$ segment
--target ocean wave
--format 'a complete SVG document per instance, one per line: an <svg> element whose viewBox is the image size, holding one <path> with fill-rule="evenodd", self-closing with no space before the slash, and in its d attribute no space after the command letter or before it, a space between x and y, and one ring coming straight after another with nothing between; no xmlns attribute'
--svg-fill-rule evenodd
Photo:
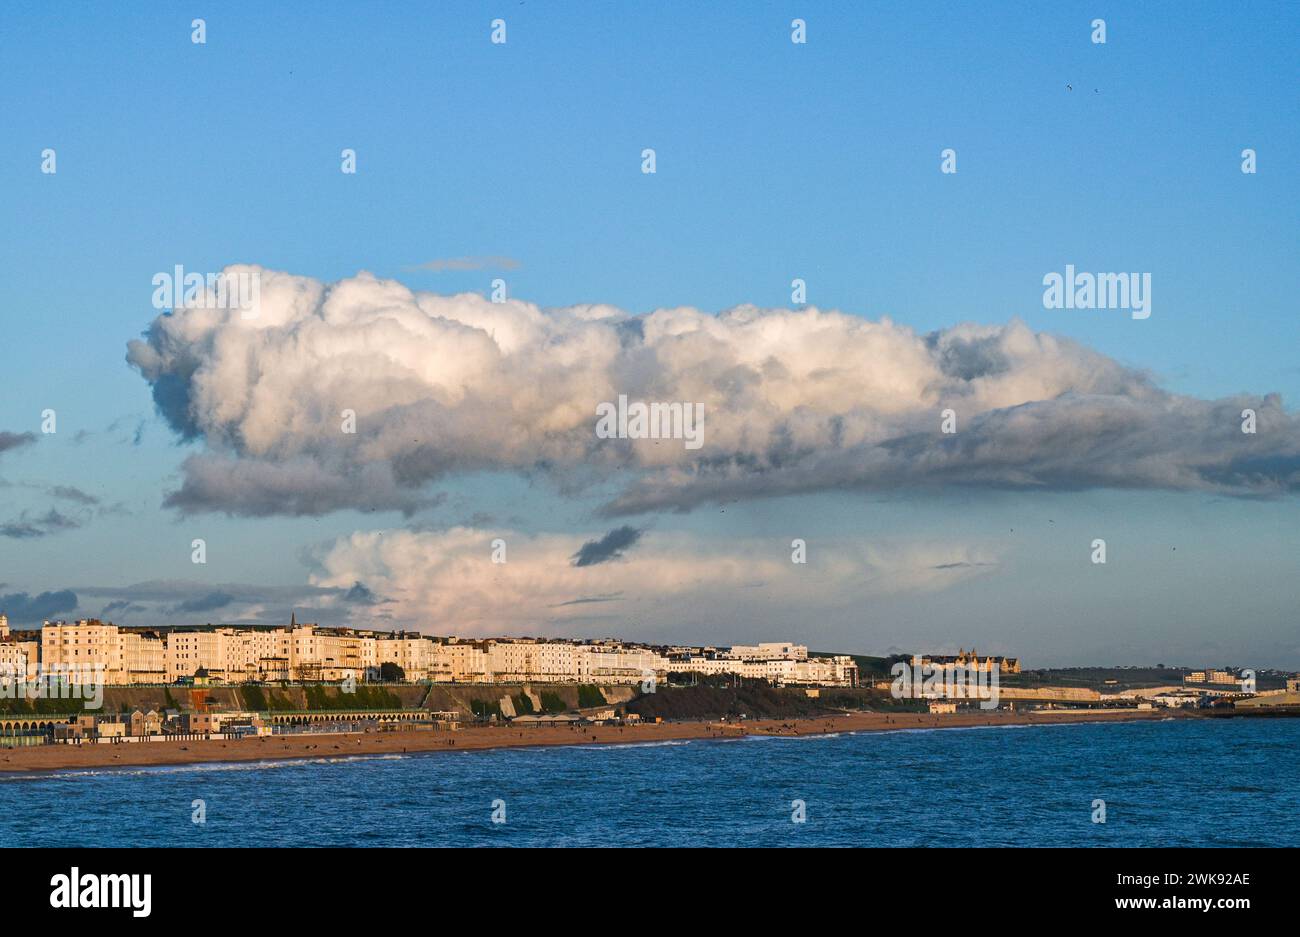
<svg viewBox="0 0 1300 937"><path fill-rule="evenodd" d="M855 730L846 733L855 736L862 736L888 734L1003 730L1033 729L1059 727L1074 727L1125 724L1123 723L1105 723L1097 721L1072 721L1066 722L1016 723L957 726L929 726Z"/></svg>
<svg viewBox="0 0 1300 937"><path fill-rule="evenodd" d="M838 738L846 734L867 734L860 733L833 731L834 732L808 733L797 735L763 734L756 734L743 736L744 739L749 741L772 740L795 741L812 741Z"/></svg>
<svg viewBox="0 0 1300 937"><path fill-rule="evenodd" d="M603 751L617 749L635 749L669 747L688 745L697 739L674 739L667 740L640 742L584 744L567 746L547 746L549 750L553 751L558 748L571 748L584 751Z"/></svg>
<svg viewBox="0 0 1300 937"><path fill-rule="evenodd" d="M33 772L0 774L0 782L47 781L51 780L72 781L101 777L162 776L170 775L238 771L252 771L353 762L402 760L409 756L401 754L359 754L351 755L259 760L235 762L210 762L168 765L134 766L61 769L38 773Z"/></svg>

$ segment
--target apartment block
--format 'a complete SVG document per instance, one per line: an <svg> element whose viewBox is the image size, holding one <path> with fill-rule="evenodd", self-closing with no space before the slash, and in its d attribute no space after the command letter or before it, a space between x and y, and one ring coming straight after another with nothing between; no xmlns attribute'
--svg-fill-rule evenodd
<svg viewBox="0 0 1300 937"><path fill-rule="evenodd" d="M450 680L450 667L445 661L437 652L438 647L426 636L415 634L395 634L388 638L376 638L374 660L380 665L393 662L402 669L407 681L436 680L440 678Z"/></svg>
<svg viewBox="0 0 1300 937"><path fill-rule="evenodd" d="M0 661L32 669L37 659L44 666L100 667L106 684L171 683L200 675L214 683L269 682L328 682L377 680L382 663L395 663L409 681L484 683L636 683L678 672L766 679L778 684L857 685L857 668L850 657L809 658L807 647L783 641L723 648L657 648L614 640L510 639L435 639L419 633L366 631L299 623L293 615L287 628L231 625L160 629L126 628L94 620L44 623L38 641L20 642L8 636L7 621L0 620Z"/></svg>

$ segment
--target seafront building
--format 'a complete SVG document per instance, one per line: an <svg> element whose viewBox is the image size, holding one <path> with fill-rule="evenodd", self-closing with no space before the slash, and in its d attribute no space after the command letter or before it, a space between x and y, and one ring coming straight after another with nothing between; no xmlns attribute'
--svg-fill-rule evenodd
<svg viewBox="0 0 1300 937"><path fill-rule="evenodd" d="M779 685L857 686L859 669L851 657L809 657L807 646L778 642L729 647L659 647L619 641L515 638L467 639L429 636L413 632L386 632L299 623L293 615L288 626L217 625L164 628L123 627L93 619L65 622L46 621L38 632L11 633L6 619L0 615L0 663L10 674L33 674L38 669L96 673L106 685L169 684L199 678L209 683L369 681L379 679L385 664L397 665L405 681L441 683L567 683L632 684L663 680L671 674L724 675L765 679Z"/></svg>
<svg viewBox="0 0 1300 937"><path fill-rule="evenodd" d="M165 682L166 672L164 638L155 629L128 629L91 619L71 623L46 621L41 629L37 659L27 658L29 673L37 663L45 672L87 673L93 670L102 670L103 682L107 684L145 684Z"/></svg>
<svg viewBox="0 0 1300 937"><path fill-rule="evenodd" d="M764 679L779 685L858 686L859 669L851 657L843 655L832 657L809 657L807 647L788 643L766 643L752 646L739 645L721 649L672 649L671 671L713 676L728 674L751 679Z"/></svg>
<svg viewBox="0 0 1300 937"><path fill-rule="evenodd" d="M961 648L957 656L913 655L911 665L931 668L941 671L947 670L980 671L987 672L996 669L1003 674L1021 673L1021 666L1018 658L998 657L988 656L982 659L973 648L969 653Z"/></svg>
<svg viewBox="0 0 1300 937"><path fill-rule="evenodd" d="M26 675L35 669L39 660L39 641L20 638L11 634L7 616L0 612L0 674L17 676Z"/></svg>

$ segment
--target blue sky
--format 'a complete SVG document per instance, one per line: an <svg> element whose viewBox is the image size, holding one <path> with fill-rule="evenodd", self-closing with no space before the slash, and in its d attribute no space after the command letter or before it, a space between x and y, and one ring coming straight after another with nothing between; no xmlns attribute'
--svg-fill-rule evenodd
<svg viewBox="0 0 1300 937"><path fill-rule="evenodd" d="M192 452L153 411L149 385L125 362L126 345L153 321L151 277L178 264L204 272L246 262L331 283L365 270L432 293L486 292L493 276L507 277L511 296L547 307L606 302L636 315L682 304L715 313L740 304L789 307L791 278L807 279L809 304L875 320L884 316L918 331L1018 319L1149 373L1167 391L1203 399L1279 392L1289 413L1300 391L1297 308L1300 109L1293 89L1300 11L1288 4L853 4L315 4L309 10L224 3L203 9L7 3L0 13L0 164L9 223L0 242L5 394L0 399L0 431L39 433L41 410L58 411L58 433L0 456L5 521L77 510L82 526L38 537L0 539L0 595L74 589L80 614L98 613L115 597L87 592L157 580L190 583L199 598L230 583L292 588L308 581L311 549L364 529L450 526L480 513L523 533L603 534L596 494L568 493L509 471L460 474L431 486L448 500L416 517L343 511L312 517L183 516L160 505ZM997 558L989 573L938 588L754 608L720 586L683 619L632 604L589 626L633 637L729 642L790 635L814 645L858 651L979 645L1047 664L1171 661L1300 667L1295 498L1238 499L1204 491L959 491L912 493L819 492L638 518L631 523L712 543L910 544L961 541ZM1081 269L1151 271L1154 315L1137 323L1122 312L1044 309L1041 277L1070 263ZM436 272L417 268L438 258L511 257L516 269ZM113 617L134 625L181 617L179 601ZM74 486L100 500L92 509L48 494L52 485ZM1104 580L1086 558L1096 536L1111 545ZM192 537L207 539L212 559L200 570L189 562ZM206 16L207 44L190 43L191 17ZM808 20L807 45L788 41L793 17ZM958 151L957 175L937 171L944 147ZM357 175L338 172L342 148L357 150ZM489 22L506 18L508 43L489 43ZM58 174L39 172L43 148L57 149ZM1258 174L1239 171L1244 147L1258 151ZM640 173L642 148L656 149L657 174ZM1106 45L1088 41L1095 17L1107 20Z"/></svg>

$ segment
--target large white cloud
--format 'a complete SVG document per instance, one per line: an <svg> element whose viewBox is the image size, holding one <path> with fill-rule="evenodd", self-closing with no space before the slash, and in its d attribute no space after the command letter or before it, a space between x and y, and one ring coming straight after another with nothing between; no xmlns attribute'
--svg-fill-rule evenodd
<svg viewBox="0 0 1300 937"><path fill-rule="evenodd" d="M999 326L961 325L924 336L886 319L872 321L836 312L739 307L717 315L682 307L635 317L607 305L543 309L523 301L493 303L480 296L419 293L364 273L332 284L259 268L231 267L226 272L261 275L260 314L247 319L237 310L182 308L154 319L144 339L130 342L128 359L152 385L159 409L180 434L205 446L185 461L183 483L167 502L185 511L316 514L344 508L417 510L431 499L430 483L449 474L502 469L549 474L563 489L590 476L619 478L623 490L603 508L608 515L690 508L705 501L843 488L889 488L958 485L1029 488L1150 487L1274 495L1300 486L1300 424L1275 395L1207 401L1166 393L1142 373L1068 340L1032 331L1018 321ZM622 394L632 400L703 403L704 445L693 451L678 441L599 439L595 407ZM1257 410L1259 433L1241 433L1241 410ZM958 433L940 433L940 412L956 411ZM340 430L345 409L357 412L356 434Z"/></svg>
<svg viewBox="0 0 1300 937"><path fill-rule="evenodd" d="M966 544L816 542L808 545L807 564L795 564L786 545L769 540L704 541L683 533L645 532L628 556L592 565L577 565L574 558L591 535L533 534L460 527L438 532L401 530L357 532L317 551L311 585L328 595L315 604L328 607L360 583L378 599L370 606L351 610L354 622L370 617L377 624L433 627L440 634L485 635L590 635L631 624L641 638L664 634L718 603L730 615L750 601L770 615L784 613L790 629L805 628L828 606L861 605L873 597L946 588L998 566L996 551ZM493 548L496 541L504 543L504 555Z"/></svg>

